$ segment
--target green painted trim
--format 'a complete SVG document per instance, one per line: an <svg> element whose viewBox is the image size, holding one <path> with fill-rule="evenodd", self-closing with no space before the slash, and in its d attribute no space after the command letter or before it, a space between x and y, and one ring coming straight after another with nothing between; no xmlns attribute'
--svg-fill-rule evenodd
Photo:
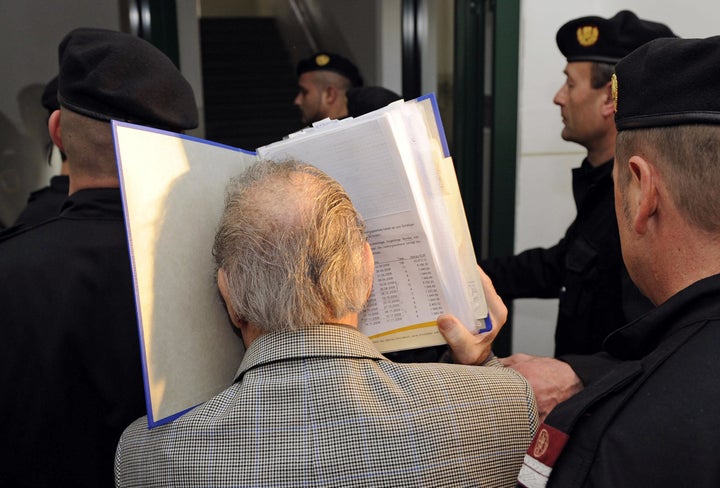
<svg viewBox="0 0 720 488"><path fill-rule="evenodd" d="M500 0L495 3L495 32L493 90L493 138L491 171L489 256L509 255L514 253L515 204L517 153L518 93L519 37L520 0Z"/></svg>
<svg viewBox="0 0 720 488"><path fill-rule="evenodd" d="M485 60L483 45L485 16L481 5L471 0L456 0L455 7L454 92L454 110L452 152L461 193L470 230L477 256L482 256L481 243L483 234L482 209L482 186L483 178L482 159L484 140L477 134L482 134L484 122L484 104L483 85Z"/></svg>
<svg viewBox="0 0 720 488"><path fill-rule="evenodd" d="M151 23L151 39L148 40L166 54L179 69L180 69L176 3L176 0L149 0L149 4Z"/></svg>
<svg viewBox="0 0 720 488"><path fill-rule="evenodd" d="M478 259L489 256L513 254L514 248L515 206L517 152L518 73L520 0L456 0L455 21L455 90L452 152L471 235ZM492 18L492 41L491 94L485 97L487 19L486 11ZM508 355L511 350L512 325L508 322L495 340L494 349L498 355Z"/></svg>
<svg viewBox="0 0 720 488"><path fill-rule="evenodd" d="M490 175L488 256L514 255L517 145L519 40L520 0L497 0L495 3L493 97L493 136ZM511 318L494 341L493 350L501 357L512 353L512 322Z"/></svg>

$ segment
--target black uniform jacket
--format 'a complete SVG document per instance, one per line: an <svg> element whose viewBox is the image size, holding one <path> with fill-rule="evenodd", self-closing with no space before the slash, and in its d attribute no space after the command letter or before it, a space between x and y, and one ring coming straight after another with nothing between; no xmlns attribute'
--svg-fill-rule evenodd
<svg viewBox="0 0 720 488"><path fill-rule="evenodd" d="M26 207L23 209L13 225L32 225L54 217L58 216L64 203L68 196L69 184L69 177L66 175L59 175L51 177L50 185L35 191L30 194Z"/></svg>
<svg viewBox="0 0 720 488"><path fill-rule="evenodd" d="M651 303L639 292L627 275L622 259L614 203L611 161L594 168L585 160L580 167L573 170L573 192L578 214L560 242L549 249L539 248L531 249L514 256L484 260L481 265L492 280L499 295L506 300L517 298L559 298L559 309L555 334L555 355L576 354L591 354L602 350L602 342L608 334L653 307Z"/></svg>
<svg viewBox="0 0 720 488"><path fill-rule="evenodd" d="M0 486L113 486L113 467L115 447L124 428L145 412L137 323L127 243L119 189L95 189L79 191L69 197L59 217L3 237L0 243L0 311L2 315L0 349L0 447Z"/></svg>
<svg viewBox="0 0 720 488"><path fill-rule="evenodd" d="M644 316L609 336L606 342L607 354L622 362L591 386L554 409L545 423L570 435L550 475L549 487L680 487L719 487L720 483L720 418L717 411L720 403L720 363L717 358L720 341L720 274L696 282ZM545 437L540 452L552 452L553 436ZM531 446L529 453L538 452Z"/></svg>

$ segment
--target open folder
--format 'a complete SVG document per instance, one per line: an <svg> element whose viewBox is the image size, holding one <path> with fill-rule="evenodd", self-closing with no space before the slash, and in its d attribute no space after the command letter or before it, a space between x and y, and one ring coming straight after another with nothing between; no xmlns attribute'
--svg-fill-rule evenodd
<svg viewBox="0 0 720 488"><path fill-rule="evenodd" d="M243 344L228 318L216 286L212 248L215 231L223 209L227 181L259 159L281 160L292 158L318 167L341 183L363 217L376 264L372 294L360 320L360 329L384 352L438 345L444 342L436 327L437 315L452 312L474 332L488 331L491 326L457 182L434 96L430 95L411 101L401 101L357 118L325 121L251 152L196 138L116 121L113 127L135 286L147 403L149 427L165 423L230 386L243 355Z"/></svg>

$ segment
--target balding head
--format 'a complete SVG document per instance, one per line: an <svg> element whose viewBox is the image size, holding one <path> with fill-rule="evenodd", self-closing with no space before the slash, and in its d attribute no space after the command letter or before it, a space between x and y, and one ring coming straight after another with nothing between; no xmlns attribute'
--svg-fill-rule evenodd
<svg viewBox="0 0 720 488"><path fill-rule="evenodd" d="M307 164L291 161L281 163L259 162L230 184L225 209L215 241L214 252L217 265L223 270L227 283L226 303L237 318L265 331L295 329L335 320L348 314L359 312L365 304L372 282L372 257L368 255L363 221L341 185L322 172Z"/></svg>

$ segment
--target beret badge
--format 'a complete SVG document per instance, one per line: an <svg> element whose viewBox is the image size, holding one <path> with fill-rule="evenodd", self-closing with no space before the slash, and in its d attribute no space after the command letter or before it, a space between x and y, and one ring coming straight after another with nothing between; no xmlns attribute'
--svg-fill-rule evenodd
<svg viewBox="0 0 720 488"><path fill-rule="evenodd" d="M576 32L577 40L580 45L584 47L589 47L593 45L598 41L599 35L599 31L597 26L591 25L579 26Z"/></svg>
<svg viewBox="0 0 720 488"><path fill-rule="evenodd" d="M296 70L298 77L304 73L314 71L327 71L334 72L348 79L352 86L363 86L363 81L358 69L351 61L338 54L327 52L317 52L298 62Z"/></svg>
<svg viewBox="0 0 720 488"><path fill-rule="evenodd" d="M325 54L321 54L316 56L315 61L317 66L323 66L327 65L330 61L330 57Z"/></svg>
<svg viewBox="0 0 720 488"><path fill-rule="evenodd" d="M617 113L618 105L618 82L617 77L615 73L613 73L611 80L611 92L613 101L614 113Z"/></svg>

